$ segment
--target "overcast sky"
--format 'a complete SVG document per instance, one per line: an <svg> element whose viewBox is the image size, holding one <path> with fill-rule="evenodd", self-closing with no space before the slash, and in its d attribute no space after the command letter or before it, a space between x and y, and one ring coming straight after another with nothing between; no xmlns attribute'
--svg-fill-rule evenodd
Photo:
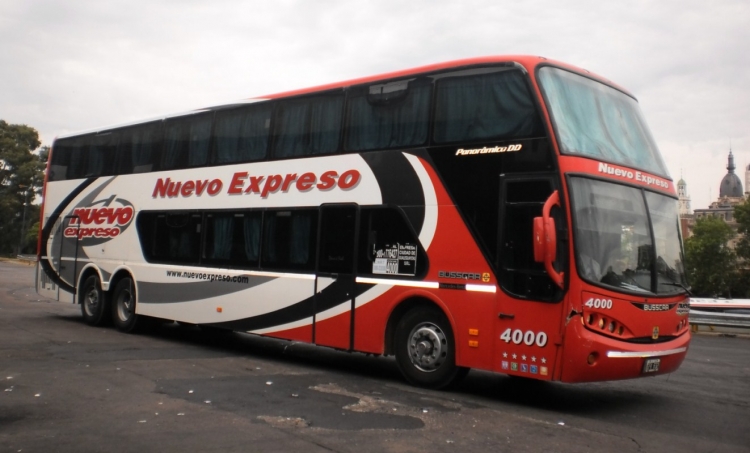
<svg viewBox="0 0 750 453"><path fill-rule="evenodd" d="M393 0L293 0L233 1L145 0L107 1L0 0L0 118L12 124L26 124L36 128L47 146L60 134L153 117L235 100L461 58L489 55L530 54L568 62L611 79L636 94L674 180L686 179L693 208L704 208L717 197L731 145L742 183L750 158L750 6L749 0L570 1L556 0L493 1Z"/></svg>

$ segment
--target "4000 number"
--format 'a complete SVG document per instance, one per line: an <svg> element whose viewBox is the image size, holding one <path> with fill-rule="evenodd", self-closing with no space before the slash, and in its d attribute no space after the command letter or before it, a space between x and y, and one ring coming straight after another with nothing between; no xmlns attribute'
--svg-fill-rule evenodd
<svg viewBox="0 0 750 453"><path fill-rule="evenodd" d="M610 309L613 307L613 303L611 299L590 298L583 304L587 307L592 308Z"/></svg>
<svg viewBox="0 0 750 453"><path fill-rule="evenodd" d="M529 330L525 332L519 329L512 330L511 328L507 328L500 336L500 339L508 343L512 342L515 344L520 344L522 343L531 346L535 344L539 347L545 347L549 338L545 332L536 332Z"/></svg>

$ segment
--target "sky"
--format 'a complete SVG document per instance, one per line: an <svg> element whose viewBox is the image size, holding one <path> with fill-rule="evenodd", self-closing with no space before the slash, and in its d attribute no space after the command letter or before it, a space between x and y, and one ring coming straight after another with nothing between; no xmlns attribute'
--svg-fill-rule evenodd
<svg viewBox="0 0 750 453"><path fill-rule="evenodd" d="M563 61L596 73L630 90L637 98L674 180L686 180L693 209L706 207L717 198L731 146L743 185L750 156L750 5L747 0L624 0L618 1L506 0L377 0L274 0L270 1L180 0L0 0L0 118L12 124L28 124L39 131L43 145L51 145L56 135L140 120L237 100L468 57L527 54Z"/></svg>

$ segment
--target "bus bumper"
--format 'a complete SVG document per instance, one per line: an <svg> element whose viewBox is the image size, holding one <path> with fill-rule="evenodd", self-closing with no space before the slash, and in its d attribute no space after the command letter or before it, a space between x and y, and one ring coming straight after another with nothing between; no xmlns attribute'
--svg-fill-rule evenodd
<svg viewBox="0 0 750 453"><path fill-rule="evenodd" d="M671 340L657 343L642 344L630 343L603 336L587 330L579 324L573 325L566 338L562 356L562 371L559 379L564 382L582 382L627 379L660 375L673 372L681 365L687 353L691 336L688 330Z"/></svg>

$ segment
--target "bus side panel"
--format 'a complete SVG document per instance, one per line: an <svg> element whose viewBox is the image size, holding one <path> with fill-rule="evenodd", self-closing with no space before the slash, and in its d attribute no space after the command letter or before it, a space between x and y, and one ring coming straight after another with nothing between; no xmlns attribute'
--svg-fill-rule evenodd
<svg viewBox="0 0 750 453"><path fill-rule="evenodd" d="M384 294L373 297L372 290L357 298L355 318L355 349L364 352L382 353L385 340L385 329L390 317L400 302L419 299L427 299L442 309L451 323L456 345L457 365L487 369L492 367L494 341L493 322L496 315L494 311L497 287L495 278L477 245L450 199L430 167L424 165L432 179L438 205L438 218L436 230L428 249L429 269L422 282L441 284L442 289L415 289L419 282L412 287L406 282L389 290L389 284L378 285ZM470 289L480 288L479 292Z"/></svg>
<svg viewBox="0 0 750 453"><path fill-rule="evenodd" d="M59 295L59 288L58 286L43 269L40 263L37 263L36 268L37 272L36 283L36 287L37 293L43 296L48 298L57 300Z"/></svg>
<svg viewBox="0 0 750 453"><path fill-rule="evenodd" d="M328 346L341 349L349 349L350 345L350 340L351 310L347 309L344 313L328 318L322 321L316 318L315 338L314 340L316 344ZM350 306L351 302L349 300L345 305Z"/></svg>

